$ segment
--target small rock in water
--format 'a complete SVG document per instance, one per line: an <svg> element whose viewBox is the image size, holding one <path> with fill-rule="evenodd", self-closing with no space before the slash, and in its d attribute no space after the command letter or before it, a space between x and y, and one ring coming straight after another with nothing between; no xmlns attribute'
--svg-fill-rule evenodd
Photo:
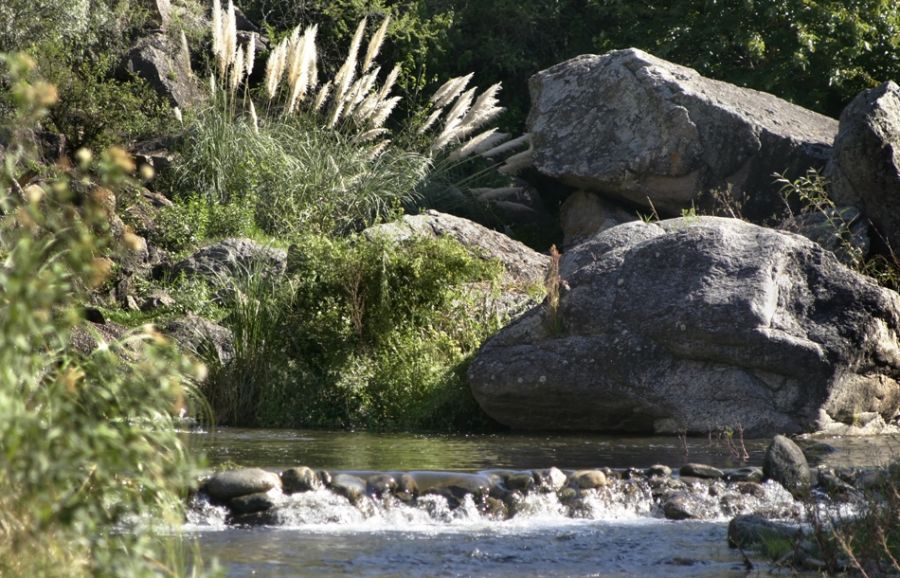
<svg viewBox="0 0 900 578"><path fill-rule="evenodd" d="M406 473L401 475L398 485L398 492L409 495L415 495L418 491L418 486L415 479L412 475Z"/></svg>
<svg viewBox="0 0 900 578"><path fill-rule="evenodd" d="M660 464L651 466L645 470L645 475L648 477L666 478L671 476L672 471L671 468L665 465L658 465Z"/></svg>
<svg viewBox="0 0 900 578"><path fill-rule="evenodd" d="M808 494L811 483L811 472L804 454L797 444L785 436L776 435L765 454L763 470L765 478L774 480L779 483L795 497L802 497Z"/></svg>
<svg viewBox="0 0 900 578"><path fill-rule="evenodd" d="M536 473L540 482L541 488L547 491L553 492L557 492L564 487L567 479L566 475L556 467L552 467L548 469L537 471Z"/></svg>
<svg viewBox="0 0 900 578"><path fill-rule="evenodd" d="M676 493L668 498L662 507L665 518L672 520L682 520L695 518L697 516L691 510L689 496L685 493Z"/></svg>
<svg viewBox="0 0 900 578"><path fill-rule="evenodd" d="M304 466L287 469L281 473L281 479L283 487L283 491L288 494L311 491L318 489L323 485L314 470Z"/></svg>
<svg viewBox="0 0 900 578"><path fill-rule="evenodd" d="M603 471L596 470L581 470L574 473L571 479L575 486L580 489L596 489L606 486L607 482L607 478Z"/></svg>
<svg viewBox="0 0 900 578"><path fill-rule="evenodd" d="M368 478L368 491L378 496L393 492L397 487L397 482L395 478L387 474L377 474Z"/></svg>
<svg viewBox="0 0 900 578"><path fill-rule="evenodd" d="M756 546L775 539L792 541L801 530L779 523L773 522L757 514L735 516L728 525L728 543L731 548L746 548Z"/></svg>
<svg viewBox="0 0 900 578"><path fill-rule="evenodd" d="M530 473L514 473L509 475L505 479L505 484L508 489L513 490L517 490L527 494L534 486L534 479Z"/></svg>
<svg viewBox="0 0 900 578"><path fill-rule="evenodd" d="M356 476L348 474L338 474L333 477L330 487L334 492L345 497L351 502L355 504L366 495L367 485L363 480Z"/></svg>
<svg viewBox="0 0 900 578"><path fill-rule="evenodd" d="M682 477L693 477L703 479L721 479L724 475L723 471L713 467L702 464L690 463L681 467L679 472Z"/></svg>
<svg viewBox="0 0 900 578"><path fill-rule="evenodd" d="M274 507L275 503L273 499L266 493L256 493L233 498L228 503L228 507L233 515L247 514L264 511Z"/></svg>
<svg viewBox="0 0 900 578"><path fill-rule="evenodd" d="M277 474L257 468L246 468L242 469L219 472L210 477L201 488L214 500L225 501L240 496L264 492L281 486L281 480Z"/></svg>
<svg viewBox="0 0 900 578"><path fill-rule="evenodd" d="M749 482L760 483L763 479L763 469L756 467L745 467L726 472L723 478L727 481L734 482Z"/></svg>

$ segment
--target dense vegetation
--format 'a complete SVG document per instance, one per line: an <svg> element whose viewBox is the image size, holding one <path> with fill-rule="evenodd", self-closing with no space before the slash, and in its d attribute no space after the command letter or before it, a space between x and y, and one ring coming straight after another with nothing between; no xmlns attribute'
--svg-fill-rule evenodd
<svg viewBox="0 0 900 578"><path fill-rule="evenodd" d="M198 370L152 328L136 329L117 341L93 334L84 326L81 308L90 290L102 284L110 272L108 255L129 249L110 243L106 213L96 199L123 181L131 163L121 149L110 150L94 161L83 154L79 168L63 174L36 164L33 128L56 98L55 87L34 77L34 62L26 56L1 58L15 111L14 124L5 126L4 161L0 176L0 462L0 576L154 576L162 571L180 576L186 571L177 536L164 541L150 525L180 525L184 494L192 484L194 458L188 455L174 428L173 417L183 408ZM74 345L94 340L100 344L91 351ZM79 186L88 188L90 194L79 194Z"/></svg>

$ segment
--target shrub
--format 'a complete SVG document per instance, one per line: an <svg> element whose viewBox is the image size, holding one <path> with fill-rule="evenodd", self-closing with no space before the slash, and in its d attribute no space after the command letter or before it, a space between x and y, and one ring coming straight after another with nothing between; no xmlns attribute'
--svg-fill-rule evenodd
<svg viewBox="0 0 900 578"><path fill-rule="evenodd" d="M289 281L253 276L239 279L228 293L235 300L226 319L244 350L234 368L215 374L209 395L219 417L231 423L246 425L442 429L485 427L490 421L479 411L463 378L467 359L500 322L486 313L480 295L499 276L499 265L472 256L455 241L420 239L398 243L383 239L307 236L298 241L289 252ZM473 289L472 283L482 283L482 289Z"/></svg>
<svg viewBox="0 0 900 578"><path fill-rule="evenodd" d="M85 332L79 305L87 300L86 290L102 283L109 270L101 256L110 247L93 233L104 214L88 203L78 209L70 202L66 179L60 176L41 185L28 180L35 169L26 147L14 137L44 116L43 105L51 104L55 93L49 85L30 80L31 59L1 56L9 71L17 113L0 176L0 373L0 541L0 574L7 576L154 576L163 571L177 576L184 573L183 560L168 558L164 539L153 533L153 524L166 525L168 531L182 523L181 505L193 474L193 464L173 426L172 415L182 409L194 369L160 335L150 329L134 332L121 341L104 342L92 353L77 353L71 345L75 334ZM97 164L111 184L122 178L112 155Z"/></svg>

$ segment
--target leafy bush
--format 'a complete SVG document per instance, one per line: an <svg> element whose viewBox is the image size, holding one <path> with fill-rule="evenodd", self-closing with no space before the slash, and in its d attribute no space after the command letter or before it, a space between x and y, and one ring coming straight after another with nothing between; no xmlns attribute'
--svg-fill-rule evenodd
<svg viewBox="0 0 900 578"><path fill-rule="evenodd" d="M171 416L182 408L195 369L152 329L134 332L121 341L107 342L101 337L94 352L77 352L71 344L88 333L79 308L89 288L101 285L109 271L108 260L99 257L107 248L105 240L93 234L105 214L89 203L79 208L72 205L64 175L41 185L28 180L34 169L29 150L15 137L41 118L56 95L51 86L30 80L31 59L5 56L17 113L0 180L0 373L0 576L156 576L161 570L176 576L184 573L183 560L168 557L163 538L153 533L152 524L181 525L183 494L192 482L193 464L175 430ZM112 154L96 164L111 184L123 177Z"/></svg>
<svg viewBox="0 0 900 578"><path fill-rule="evenodd" d="M420 239L397 243L388 240L363 238L337 239L324 236L307 236L298 241L289 254L289 280L282 281L255 274L239 279L229 293L235 301L225 322L233 328L240 350L236 364L214 375L208 395L219 417L230 423L247 425L443 429L482 428L490 421L478 410L463 377L466 360L500 322L487 314L481 301L484 289L472 289L472 282L489 286L499 273L499 265L474 257L454 241Z"/></svg>

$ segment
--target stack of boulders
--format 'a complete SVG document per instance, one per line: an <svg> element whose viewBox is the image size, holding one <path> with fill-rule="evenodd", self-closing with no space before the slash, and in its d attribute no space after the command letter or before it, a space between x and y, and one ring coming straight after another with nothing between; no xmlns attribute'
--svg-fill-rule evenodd
<svg viewBox="0 0 900 578"><path fill-rule="evenodd" d="M900 195L900 89L892 82L861 94L837 121L760 92L720 82L635 49L572 58L531 78L532 108L528 121L533 172L570 190L560 210L566 248L560 264L560 294L517 319L486 343L468 370L473 393L486 413L512 428L675 433L697 433L740 425L749 435L822 431L843 434L871 434L894 430L900 415L900 296L846 266L900 238L900 207L893 209ZM784 180L805 176L810 169L828 175L828 190L806 191L823 198L803 201L782 191ZM873 230L882 241L869 242Z"/></svg>

